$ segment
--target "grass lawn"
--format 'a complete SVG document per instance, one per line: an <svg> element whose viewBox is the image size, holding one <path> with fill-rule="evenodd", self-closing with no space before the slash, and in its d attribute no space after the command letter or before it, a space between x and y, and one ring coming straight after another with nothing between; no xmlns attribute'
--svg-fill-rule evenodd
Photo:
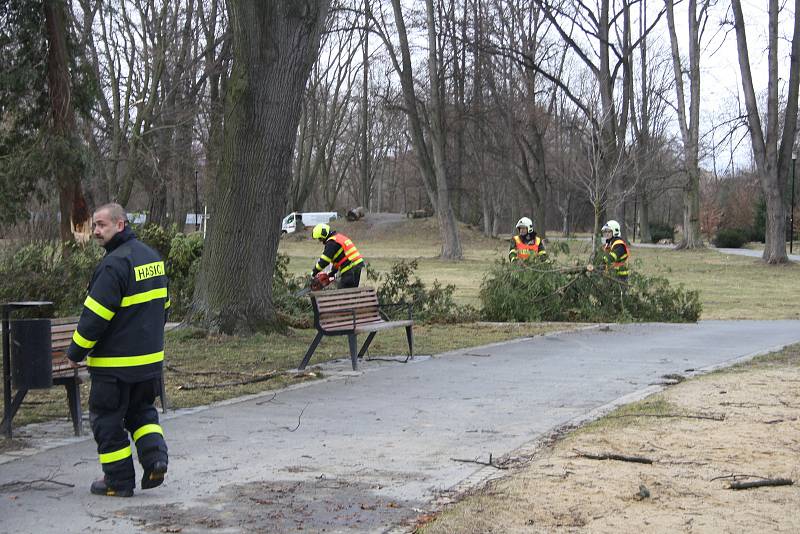
<svg viewBox="0 0 800 534"><path fill-rule="evenodd" d="M674 284L683 284L686 288L699 290L703 309L701 319L800 319L800 268L795 264L769 267L756 258L724 254L712 250L680 251L664 248L638 248L634 245L632 252L632 268L646 274L664 277ZM449 262L438 259L438 233L435 218L404 222L389 231L371 231L368 223L362 221L354 223L341 222L336 225L353 240L372 267L381 272L403 259L417 259L419 264L418 275L428 286L435 280L456 286L455 298L458 303L480 307L479 292L482 280L494 261L505 256L508 249L508 240L488 238L465 226L461 227L465 260L458 262ZM282 239L279 250L290 257L289 270L296 274L308 274L323 248L308 236L294 235ZM588 241L568 241L570 256L558 255L558 262L567 264L576 261L586 261L590 254L590 246Z"/></svg>

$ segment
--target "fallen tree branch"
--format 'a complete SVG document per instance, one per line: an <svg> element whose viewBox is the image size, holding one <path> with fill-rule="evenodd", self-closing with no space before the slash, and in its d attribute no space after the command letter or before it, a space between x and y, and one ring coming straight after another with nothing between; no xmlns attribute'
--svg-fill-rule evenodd
<svg viewBox="0 0 800 534"><path fill-rule="evenodd" d="M725 421L725 414L719 414L698 415L686 414L658 414L636 413L631 414L609 415L606 417L612 418L635 417L644 417L667 418L680 418L701 419L719 421Z"/></svg>
<svg viewBox="0 0 800 534"><path fill-rule="evenodd" d="M644 457L623 455L612 453L608 453L594 454L583 451L577 449L573 449L577 454L580 457L597 460L614 460L646 464L652 464L654 460Z"/></svg>
<svg viewBox="0 0 800 534"><path fill-rule="evenodd" d="M737 490L769 486L781 486L792 485L795 483L790 479L778 478L776 479L765 479L754 481L732 481L728 489Z"/></svg>
<svg viewBox="0 0 800 534"><path fill-rule="evenodd" d="M0 485L0 491L2 491L16 487L31 487L35 484L40 483L48 483L66 487L75 488L75 484L62 482L51 479L35 479L28 481L15 481L7 483Z"/></svg>
<svg viewBox="0 0 800 534"><path fill-rule="evenodd" d="M763 479L768 478L760 475L742 474L732 474L728 475L724 475L715 477L708 481L713 481L721 479L731 478L735 480L738 478L756 478Z"/></svg>
<svg viewBox="0 0 800 534"><path fill-rule="evenodd" d="M502 470L507 470L508 466L503 465L499 465L493 462L492 455L490 452L489 457L489 461L485 462L475 459L474 460L468 459L450 458L451 461L459 462L464 463L475 463L475 464L487 466Z"/></svg>
<svg viewBox="0 0 800 534"><path fill-rule="evenodd" d="M191 371L183 369L178 368L172 365L168 364L164 366L166 370L179 374L191 375L196 376L213 376L217 375L236 376L247 376L247 373L238 371L226 371L222 370L208 371Z"/></svg>
<svg viewBox="0 0 800 534"><path fill-rule="evenodd" d="M243 385L265 381L273 378L284 373L272 370L272 372L242 380L223 382L208 384L185 384L179 385L177 389L182 390L206 389L213 388L217 388Z"/></svg>

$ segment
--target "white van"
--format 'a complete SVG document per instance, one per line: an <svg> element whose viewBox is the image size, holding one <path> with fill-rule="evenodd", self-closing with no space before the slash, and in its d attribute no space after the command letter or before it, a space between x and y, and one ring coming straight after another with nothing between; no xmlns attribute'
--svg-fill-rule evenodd
<svg viewBox="0 0 800 534"><path fill-rule="evenodd" d="M282 219L282 234L288 234L293 233L298 230L302 230L308 227L312 227L320 223L326 223L338 218L337 212L292 212Z"/></svg>

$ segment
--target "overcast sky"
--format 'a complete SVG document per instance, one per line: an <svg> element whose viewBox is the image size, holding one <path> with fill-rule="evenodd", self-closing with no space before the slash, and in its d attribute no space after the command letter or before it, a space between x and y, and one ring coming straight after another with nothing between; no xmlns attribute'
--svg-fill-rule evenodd
<svg viewBox="0 0 800 534"><path fill-rule="evenodd" d="M701 112L703 119L702 133L710 144L712 138L716 144L717 171L721 173L729 168L731 141L734 143L734 164L738 167L751 166L751 150L749 136L745 129L740 129L732 140L723 141L727 129L721 125L712 135L713 127L736 115L741 88L741 81L736 40L732 25L723 21L733 21L729 0L720 0L713 9L703 37L703 51L701 61L701 89L702 93ZM768 79L767 64L767 2L763 0L742 0L744 17L748 24L747 34L751 67L757 97L766 93ZM780 91L785 94L789 68L790 44L792 35L793 3L780 0L783 7L779 22L779 76L781 80ZM687 31L686 1L676 7L676 21L682 53L686 51ZM712 169L713 161L707 157L703 163L708 170Z"/></svg>

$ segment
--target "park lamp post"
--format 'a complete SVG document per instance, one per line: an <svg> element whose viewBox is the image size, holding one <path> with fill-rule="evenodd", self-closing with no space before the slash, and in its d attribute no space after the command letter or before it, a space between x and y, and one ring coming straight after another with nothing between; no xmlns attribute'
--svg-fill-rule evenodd
<svg viewBox="0 0 800 534"><path fill-rule="evenodd" d="M794 221L795 199L795 174L796 160L797 154L793 150L792 155L792 173L791 196L790 226L790 244L789 251L791 255L793 252L794 230Z"/></svg>

